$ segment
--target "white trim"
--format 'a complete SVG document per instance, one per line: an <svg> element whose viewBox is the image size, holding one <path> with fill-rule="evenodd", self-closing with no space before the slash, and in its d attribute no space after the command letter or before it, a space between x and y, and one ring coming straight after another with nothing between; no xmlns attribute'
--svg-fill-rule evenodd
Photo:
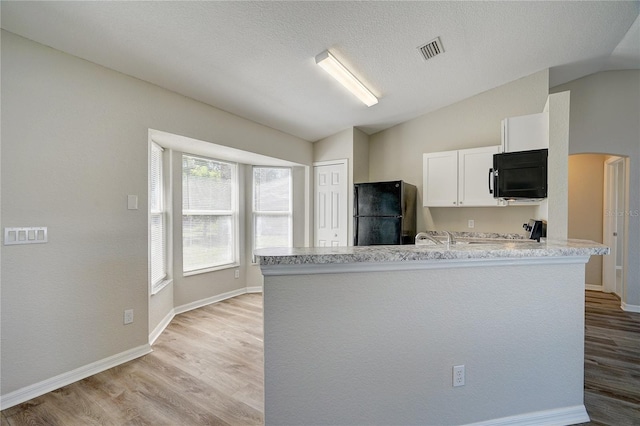
<svg viewBox="0 0 640 426"><path fill-rule="evenodd" d="M547 410L506 417L480 422L468 424L467 426L552 426L568 425L588 422L591 421L584 405L578 405L567 407Z"/></svg>
<svg viewBox="0 0 640 426"><path fill-rule="evenodd" d="M603 285L599 285L586 283L585 286L585 288L586 290L603 292L604 290L604 289Z"/></svg>
<svg viewBox="0 0 640 426"><path fill-rule="evenodd" d="M186 277L201 274L223 270L236 268L241 266L239 262L235 261L233 263L229 263L222 265L214 266L201 269L198 269L190 271L183 271L183 277Z"/></svg>
<svg viewBox="0 0 640 426"><path fill-rule="evenodd" d="M332 160L316 162L313 162L312 167L320 166L336 165L341 164L348 165L348 159L335 159L337 160Z"/></svg>
<svg viewBox="0 0 640 426"><path fill-rule="evenodd" d="M304 166L304 164L276 158L249 151L234 148L216 143L216 138L214 137L207 141L199 140L154 129L149 129L149 134L153 141L166 148L181 152L191 153L196 155L219 159L224 161L242 164L257 164L286 167L293 166Z"/></svg>
<svg viewBox="0 0 640 426"><path fill-rule="evenodd" d="M603 168L603 204L602 243L610 247L610 255L603 257L602 264L602 286L605 291L609 293L615 290L616 279L615 270L617 257L616 252L617 248L616 239L613 235L613 232L617 232L617 218L615 214L611 214L611 212L617 212L617 187L618 183L617 174L618 170L617 165L621 158L617 157L612 157L604 161Z"/></svg>
<svg viewBox="0 0 640 426"><path fill-rule="evenodd" d="M294 264L260 265L263 276L272 276L341 273L376 272L411 270L438 269L495 266L514 266L548 264L586 264L590 256L559 256L557 257L510 258L499 258L489 259L485 258L471 259L443 259L397 262L382 262L372 263L368 262L348 263L306 264Z"/></svg>
<svg viewBox="0 0 640 426"><path fill-rule="evenodd" d="M0 409L5 409L37 397L57 389L127 362L145 355L152 352L150 345L145 344L84 366L34 384L22 388L5 395L0 396Z"/></svg>
<svg viewBox="0 0 640 426"><path fill-rule="evenodd" d="M0 396L0 409L6 409L83 379L140 357L152 352L151 346L157 339L177 314L181 313L240 295L247 293L262 293L262 286L256 286L239 289L178 307L171 310L156 327L149 336L150 343L134 348L59 375Z"/></svg>
<svg viewBox="0 0 640 426"><path fill-rule="evenodd" d="M621 302L621 309L626 312L639 313L640 313L640 305L631 305L624 302ZM588 290L604 292L604 286L600 285L586 284L584 289Z"/></svg>
<svg viewBox="0 0 640 426"><path fill-rule="evenodd" d="M262 293L263 290L261 286L256 286L254 287L248 287L225 293L205 299L204 299L177 307L168 312L166 316L162 320L150 334L149 337L150 345L153 345L158 338L170 323L176 315L195 309L202 307L244 294L249 293Z"/></svg>
<svg viewBox="0 0 640 426"><path fill-rule="evenodd" d="M153 345L157 339L171 322L175 316L175 309L171 309L167 314L149 335L149 345Z"/></svg>
<svg viewBox="0 0 640 426"><path fill-rule="evenodd" d="M173 283L173 278L168 278L170 279L164 279L154 286L152 286L151 292L151 296L157 294L163 289L169 285Z"/></svg>
<svg viewBox="0 0 640 426"><path fill-rule="evenodd" d="M621 305L621 309L626 312L640 313L640 305L631 305L624 302L622 302Z"/></svg>
<svg viewBox="0 0 640 426"><path fill-rule="evenodd" d="M234 290L214 296L179 306L174 308L174 313L176 315L205 306L247 293L247 288L242 288L240 289Z"/></svg>
<svg viewBox="0 0 640 426"><path fill-rule="evenodd" d="M603 286L606 292L610 292L622 297L628 285L627 280L629 240L629 216L625 214L620 217L621 213L629 211L629 157L614 154L604 162L603 223L603 244L610 246L610 255L603 257L602 273L603 281ZM622 233L618 233L618 221L622 221ZM617 253L619 239L621 239L621 254ZM617 270L621 270L620 285L618 281ZM622 261L622 265L618 266L616 261L619 256ZM620 175L622 179L622 188L618 184ZM621 200L623 202L622 211L618 208ZM620 192L622 192L622 200L617 199ZM617 237L612 236L613 232L617 232Z"/></svg>
<svg viewBox="0 0 640 426"><path fill-rule="evenodd" d="M153 345L157 339L171 322L176 315L195 309L202 307L244 294L249 293L262 293L262 286L257 286L253 287L248 287L232 291L208 298L204 299L177 307L171 310L156 327L149 336L150 345Z"/></svg>

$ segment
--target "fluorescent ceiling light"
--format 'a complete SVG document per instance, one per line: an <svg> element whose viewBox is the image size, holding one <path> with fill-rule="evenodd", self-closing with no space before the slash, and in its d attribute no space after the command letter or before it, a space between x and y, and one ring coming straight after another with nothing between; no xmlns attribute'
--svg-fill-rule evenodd
<svg viewBox="0 0 640 426"><path fill-rule="evenodd" d="M378 103L378 99L373 95L369 89L365 86L343 65L327 50L317 55L315 59L317 64L319 65L353 94L369 107Z"/></svg>

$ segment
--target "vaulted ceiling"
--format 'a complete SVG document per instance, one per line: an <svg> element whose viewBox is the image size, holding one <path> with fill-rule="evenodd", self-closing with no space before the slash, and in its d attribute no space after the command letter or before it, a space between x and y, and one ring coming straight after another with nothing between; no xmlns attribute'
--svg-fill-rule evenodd
<svg viewBox="0 0 640 426"><path fill-rule="evenodd" d="M1 28L51 47L163 87L262 124L313 141L355 125L370 134L517 79L548 68L551 87L602 70L640 68L640 2L604 1L511 2L353 1L256 1L32 2L1 1ZM328 48L381 99L377 105L367 107L339 86L315 63L315 56ZM445 53L424 61L417 48L439 36Z"/></svg>

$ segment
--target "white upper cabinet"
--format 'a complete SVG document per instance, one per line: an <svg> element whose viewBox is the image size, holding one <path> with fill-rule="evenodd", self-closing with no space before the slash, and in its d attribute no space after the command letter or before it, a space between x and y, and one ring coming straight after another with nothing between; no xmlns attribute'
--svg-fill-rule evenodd
<svg viewBox="0 0 640 426"><path fill-rule="evenodd" d="M489 192L494 182L490 182L489 171L493 166L493 155L500 152L500 146L491 146L479 148L462 150L458 151L458 206L494 206L499 205L498 200L493 198L493 194Z"/></svg>
<svg viewBox="0 0 640 426"><path fill-rule="evenodd" d="M423 154L423 202L424 206L437 207L448 207L457 206L458 156L458 151L446 151L433 153Z"/></svg>
<svg viewBox="0 0 640 426"><path fill-rule="evenodd" d="M502 142L503 152L510 152L531 150L549 148L549 116L547 111L542 113L506 118L502 121Z"/></svg>
<svg viewBox="0 0 640 426"><path fill-rule="evenodd" d="M497 206L505 204L493 198L489 190L489 170L493 164L493 155L500 152L500 145L480 148L423 154L423 206L428 207L460 207Z"/></svg>

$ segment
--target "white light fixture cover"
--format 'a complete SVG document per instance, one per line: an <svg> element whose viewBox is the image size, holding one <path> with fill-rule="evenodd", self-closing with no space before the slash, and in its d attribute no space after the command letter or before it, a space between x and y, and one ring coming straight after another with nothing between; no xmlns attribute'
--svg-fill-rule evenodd
<svg viewBox="0 0 640 426"><path fill-rule="evenodd" d="M373 95L369 89L365 86L343 65L327 50L317 55L315 59L316 60L316 64L320 66L365 104L369 107L378 103L378 99Z"/></svg>

